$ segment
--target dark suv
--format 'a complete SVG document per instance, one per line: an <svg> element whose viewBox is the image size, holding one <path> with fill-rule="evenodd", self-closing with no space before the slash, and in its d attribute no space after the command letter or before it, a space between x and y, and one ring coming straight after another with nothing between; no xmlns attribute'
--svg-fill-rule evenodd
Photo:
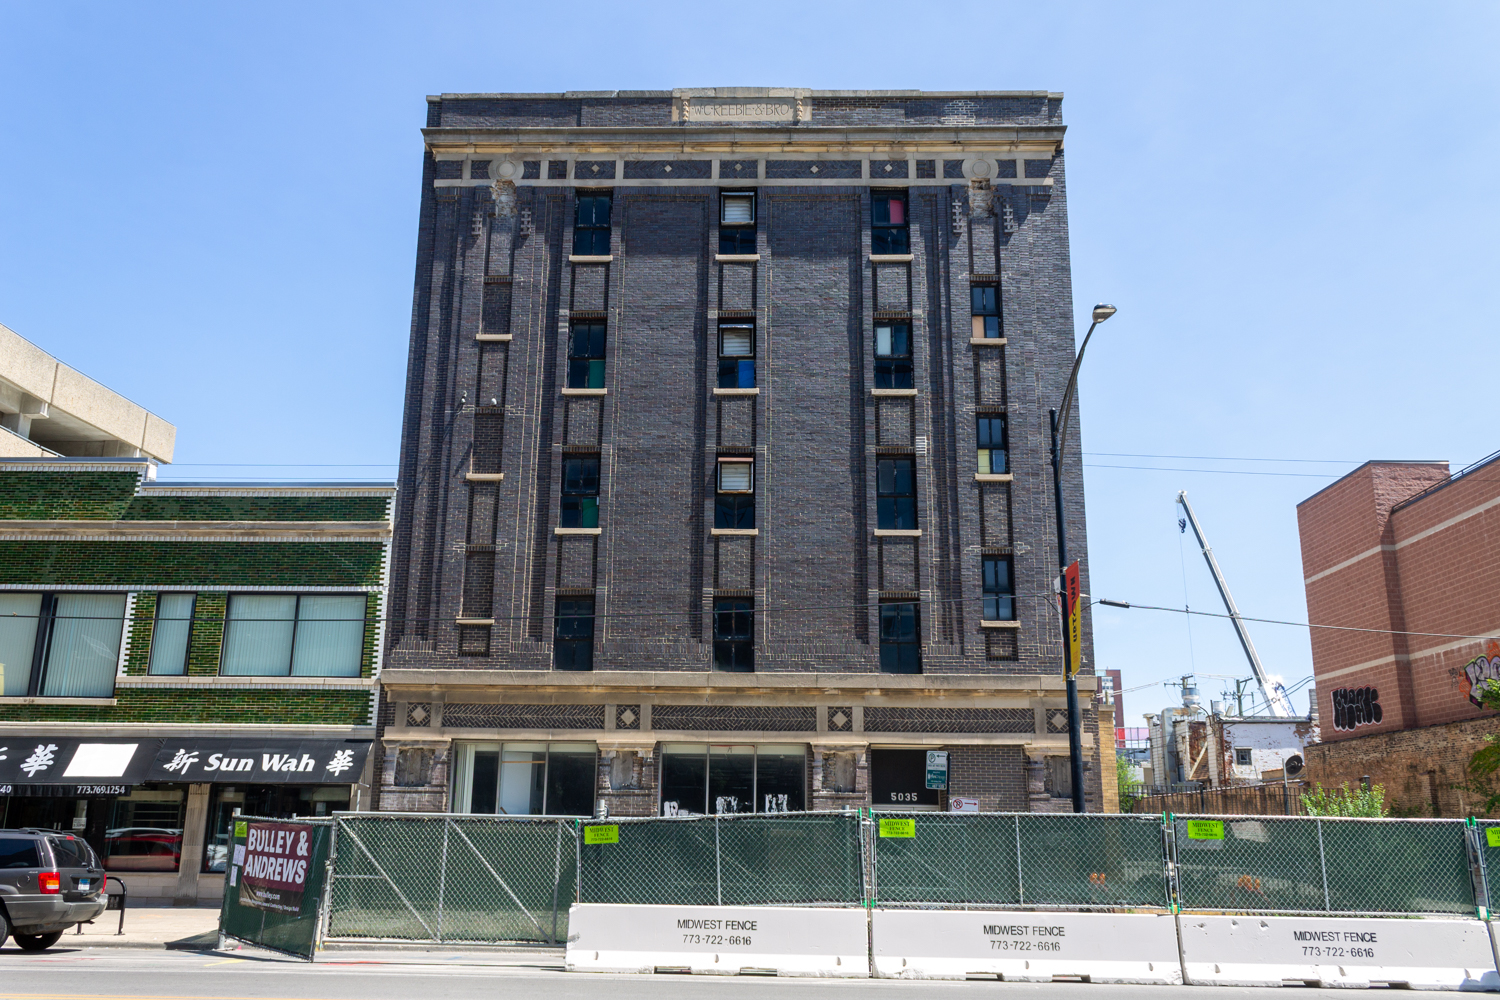
<svg viewBox="0 0 1500 1000"><path fill-rule="evenodd" d="M14 936L17 946L28 951L41 951L54 945L67 927L96 918L105 909L107 901L103 894L105 873L92 848L82 839L61 831L30 829L0 830L0 947L8 936Z"/></svg>

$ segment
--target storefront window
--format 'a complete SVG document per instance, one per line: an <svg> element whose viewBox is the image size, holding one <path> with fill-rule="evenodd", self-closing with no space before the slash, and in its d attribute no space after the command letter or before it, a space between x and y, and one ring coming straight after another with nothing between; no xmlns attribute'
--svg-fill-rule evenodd
<svg viewBox="0 0 1500 1000"><path fill-rule="evenodd" d="M586 816L593 815L597 749L594 743L537 743L461 743L457 750L457 772L455 780L454 811L464 813L519 815L563 815Z"/></svg>
<svg viewBox="0 0 1500 1000"><path fill-rule="evenodd" d="M662 815L799 812L805 808L806 747L799 745L720 745L685 743L665 743L662 748L661 777Z"/></svg>
<svg viewBox="0 0 1500 1000"><path fill-rule="evenodd" d="M150 785L133 788L129 795L117 797L114 801L110 825L106 830L104 866L110 871L170 872L179 870L186 791L181 786Z"/></svg>
<svg viewBox="0 0 1500 1000"><path fill-rule="evenodd" d="M327 816L336 811L348 811L350 802L350 785L215 785L209 815L203 870L207 872L225 872L231 838L233 817L241 814L260 817L283 819Z"/></svg>

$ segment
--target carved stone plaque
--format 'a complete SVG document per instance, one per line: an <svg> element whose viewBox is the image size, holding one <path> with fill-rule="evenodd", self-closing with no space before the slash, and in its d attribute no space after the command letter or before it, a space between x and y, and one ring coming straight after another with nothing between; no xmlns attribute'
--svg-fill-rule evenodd
<svg viewBox="0 0 1500 1000"><path fill-rule="evenodd" d="M793 122L797 120L797 99L793 97L760 97L752 98L691 96L682 100L684 121L705 123L714 122Z"/></svg>

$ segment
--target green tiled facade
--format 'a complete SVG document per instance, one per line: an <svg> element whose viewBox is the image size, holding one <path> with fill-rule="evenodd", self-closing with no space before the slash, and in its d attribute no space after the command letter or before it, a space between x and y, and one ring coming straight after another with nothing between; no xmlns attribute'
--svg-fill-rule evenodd
<svg viewBox="0 0 1500 1000"><path fill-rule="evenodd" d="M388 501L381 497L216 497L143 496L131 500L122 516L122 520L243 521L290 521L313 522L351 521L373 522L386 520Z"/></svg>
<svg viewBox="0 0 1500 1000"><path fill-rule="evenodd" d="M251 542L40 540L0 541L0 585L118 587L128 589L167 587L180 590L196 587L272 586L293 589L300 587L373 587L382 583L386 545L380 542Z"/></svg>
<svg viewBox="0 0 1500 1000"><path fill-rule="evenodd" d="M65 472L31 471L15 473L0 473L0 520L115 520L121 518L132 500L141 475L137 472L97 471Z"/></svg>
<svg viewBox="0 0 1500 1000"><path fill-rule="evenodd" d="M142 688L119 688L116 706L32 704L0 706L0 722L86 722L267 724L292 725L319 724L358 726L370 724L371 692L364 690L278 690Z"/></svg>
<svg viewBox="0 0 1500 1000"><path fill-rule="evenodd" d="M0 589L62 593L74 588L131 592L121 673L128 678L148 677L159 593L194 593L184 683L163 675L148 686L117 681L112 704L71 704L45 699L0 698L0 722L145 723L364 727L372 723L390 536L391 487L162 486L143 481L144 463L139 471L119 471L120 462L78 460L75 471L62 463L32 464L0 459ZM366 608L359 677L331 679L294 677L270 679L222 678L222 687L203 681L220 677L228 597L238 592L364 593ZM206 539L163 522L219 522ZM84 538L65 537L69 525L103 521ZM349 533L328 524L349 521Z"/></svg>

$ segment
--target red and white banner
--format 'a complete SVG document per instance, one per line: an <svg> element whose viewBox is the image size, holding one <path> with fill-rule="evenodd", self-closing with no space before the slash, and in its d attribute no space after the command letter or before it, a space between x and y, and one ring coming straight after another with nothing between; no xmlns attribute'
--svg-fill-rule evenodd
<svg viewBox="0 0 1500 1000"><path fill-rule="evenodd" d="M307 881L312 852L312 828L305 825L277 823L249 822L242 875L243 885L239 899L241 904L278 912L296 914L301 913L303 892Z"/></svg>

